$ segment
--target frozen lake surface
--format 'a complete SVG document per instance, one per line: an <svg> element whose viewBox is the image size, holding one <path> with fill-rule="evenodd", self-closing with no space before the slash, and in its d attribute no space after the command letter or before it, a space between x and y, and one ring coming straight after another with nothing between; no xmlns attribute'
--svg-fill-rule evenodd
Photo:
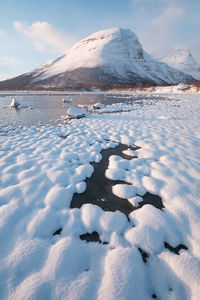
<svg viewBox="0 0 200 300"><path fill-rule="evenodd" d="M125 104L137 103L142 105L145 102L152 103L152 97L147 95L120 95L98 94L78 94L68 95L73 98L73 102L68 104L63 103L63 98L67 98L68 94L56 94L52 95L44 94L38 95L40 94L16 93L8 94L0 92L0 128L7 125L16 126L29 126L38 124L38 122L42 122L50 124L54 124L61 116L66 115L67 111L70 106L75 106L82 105L86 106L101 102L101 103L109 106L116 103L127 103ZM15 98L22 104L29 106L26 108L18 109L10 108L10 104L13 98ZM155 96L162 100L162 96ZM31 107L32 109L28 108Z"/></svg>

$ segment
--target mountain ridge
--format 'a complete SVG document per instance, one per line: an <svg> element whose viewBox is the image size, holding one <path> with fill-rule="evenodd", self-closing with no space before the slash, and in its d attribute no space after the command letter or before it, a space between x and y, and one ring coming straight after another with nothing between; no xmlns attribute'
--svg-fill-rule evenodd
<svg viewBox="0 0 200 300"><path fill-rule="evenodd" d="M168 64L169 66L173 66L174 68L183 72L187 74L190 74L194 79L199 80L200 80L200 64L195 60L190 51L191 50L181 49L177 49L169 53L169 55L162 59L163 62Z"/></svg>
<svg viewBox="0 0 200 300"><path fill-rule="evenodd" d="M61 56L51 60L30 72L8 80L0 82L0 89L8 88L25 89L37 88L42 89L56 88L63 89L76 89L107 88L119 86L134 86L146 84L152 85L163 84L174 84L187 81L193 81L192 77L174 69L162 62L156 61L147 53L143 49L136 34L129 29L117 28L113 28L105 30L99 31L87 37L74 45L74 46Z"/></svg>

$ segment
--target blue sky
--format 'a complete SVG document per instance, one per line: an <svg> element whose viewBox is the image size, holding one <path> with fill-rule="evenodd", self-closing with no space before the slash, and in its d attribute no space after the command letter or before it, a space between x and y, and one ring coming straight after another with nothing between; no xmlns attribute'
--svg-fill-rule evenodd
<svg viewBox="0 0 200 300"><path fill-rule="evenodd" d="M41 64L65 52L77 41L96 31L112 27L120 27L132 29L138 36L145 50L150 53L157 51L163 52L170 47L183 48L190 49L198 62L200 62L200 0L71 0L36 0L32 1L24 0L8 0L0 2L0 80L30 71Z"/></svg>

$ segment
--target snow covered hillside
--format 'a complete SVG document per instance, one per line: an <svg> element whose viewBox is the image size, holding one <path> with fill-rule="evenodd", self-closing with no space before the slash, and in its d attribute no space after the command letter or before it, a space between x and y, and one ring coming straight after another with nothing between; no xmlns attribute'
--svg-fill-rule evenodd
<svg viewBox="0 0 200 300"><path fill-rule="evenodd" d="M199 129L200 95L171 95L159 97L152 94L148 101L133 101L131 111L111 114L89 114L84 118L78 120L74 119L67 124L60 120L59 126L41 124L31 127L2 127L0 134L0 300L31 300L35 299L56 300L105 300L156 299L199 300L200 290L200 164L200 134ZM121 202L132 207L132 211L127 215L119 211L108 211L110 199L99 198L96 204L88 203L83 193L90 182L90 177L95 171L95 162L101 164L102 152L117 147L120 143L129 147L136 145L136 150L128 149L124 151L127 156L119 155L108 156L108 165L103 178L112 181L113 186L112 191ZM156 207L154 202L140 206L141 201L147 192L162 199L163 207ZM80 208L71 206L74 197L83 194L84 203ZM121 103L122 111L128 107Z"/></svg>
<svg viewBox="0 0 200 300"><path fill-rule="evenodd" d="M194 58L189 50L185 50L177 49L172 52L166 57L161 60L165 63L166 63L174 68L183 72L191 75L194 79L199 80L200 80L200 66Z"/></svg>
<svg viewBox="0 0 200 300"><path fill-rule="evenodd" d="M0 83L0 88L66 88L71 88L76 89L97 87L98 88L103 88L115 86L134 86L142 84L173 84L192 80L192 77L174 69L165 64L154 59L144 51L135 33L128 29L117 28L113 28L97 32L75 44L72 48L63 55L50 61L29 73L25 74L13 79Z"/></svg>

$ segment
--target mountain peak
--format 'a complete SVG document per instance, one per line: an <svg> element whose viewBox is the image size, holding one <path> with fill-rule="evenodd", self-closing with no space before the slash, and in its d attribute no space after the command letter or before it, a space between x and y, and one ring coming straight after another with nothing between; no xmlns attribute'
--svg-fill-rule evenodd
<svg viewBox="0 0 200 300"><path fill-rule="evenodd" d="M175 49L175 50L169 53L168 56L161 60L165 63L185 73L189 74L195 78L195 79L200 80L200 66L197 62L192 55L191 51L187 49Z"/></svg>
<svg viewBox="0 0 200 300"><path fill-rule="evenodd" d="M61 72L69 71L80 68L95 68L100 66L109 67L110 71L122 75L127 72L128 66L134 58L136 60L143 59L143 50L141 45L136 34L129 29L125 29L118 27L116 28L112 28L96 32L80 41L76 44L62 56L53 60L49 61L47 64L43 65L36 69L36 71L41 71L43 74L43 79L50 74L55 75ZM122 69L122 64L126 64L126 69L124 66Z"/></svg>
<svg viewBox="0 0 200 300"><path fill-rule="evenodd" d="M119 27L113 27L115 28L111 28L103 30L98 31L87 37L78 43L83 43L87 41L91 41L90 42L99 40L100 41L104 40L109 41L114 39L119 38L123 39L123 41L128 39L135 40L139 42L138 38L134 32L129 29L127 29Z"/></svg>
<svg viewBox="0 0 200 300"><path fill-rule="evenodd" d="M189 49L175 49L173 52L169 53L169 55L163 60L170 58L174 58L176 61L181 63L182 62L189 62L187 63L195 62L195 61Z"/></svg>
<svg viewBox="0 0 200 300"><path fill-rule="evenodd" d="M107 36L119 34L123 34L130 33L134 35L136 34L131 30L126 28L118 27L113 27L111 28L110 28L103 30L98 31L94 33L87 37L88 38L92 36Z"/></svg>
<svg viewBox="0 0 200 300"><path fill-rule="evenodd" d="M13 80L24 87L29 86L40 87L70 88L76 89L79 88L89 88L93 87L102 88L116 86L134 86L144 84L160 84L185 82L187 80L192 80L192 77L175 70L167 65L157 61L144 51L136 34L129 29L117 27L96 32L77 43L63 55L50 61L27 74L22 75L19 79L19 83L17 78ZM8 83L12 85L12 80Z"/></svg>

